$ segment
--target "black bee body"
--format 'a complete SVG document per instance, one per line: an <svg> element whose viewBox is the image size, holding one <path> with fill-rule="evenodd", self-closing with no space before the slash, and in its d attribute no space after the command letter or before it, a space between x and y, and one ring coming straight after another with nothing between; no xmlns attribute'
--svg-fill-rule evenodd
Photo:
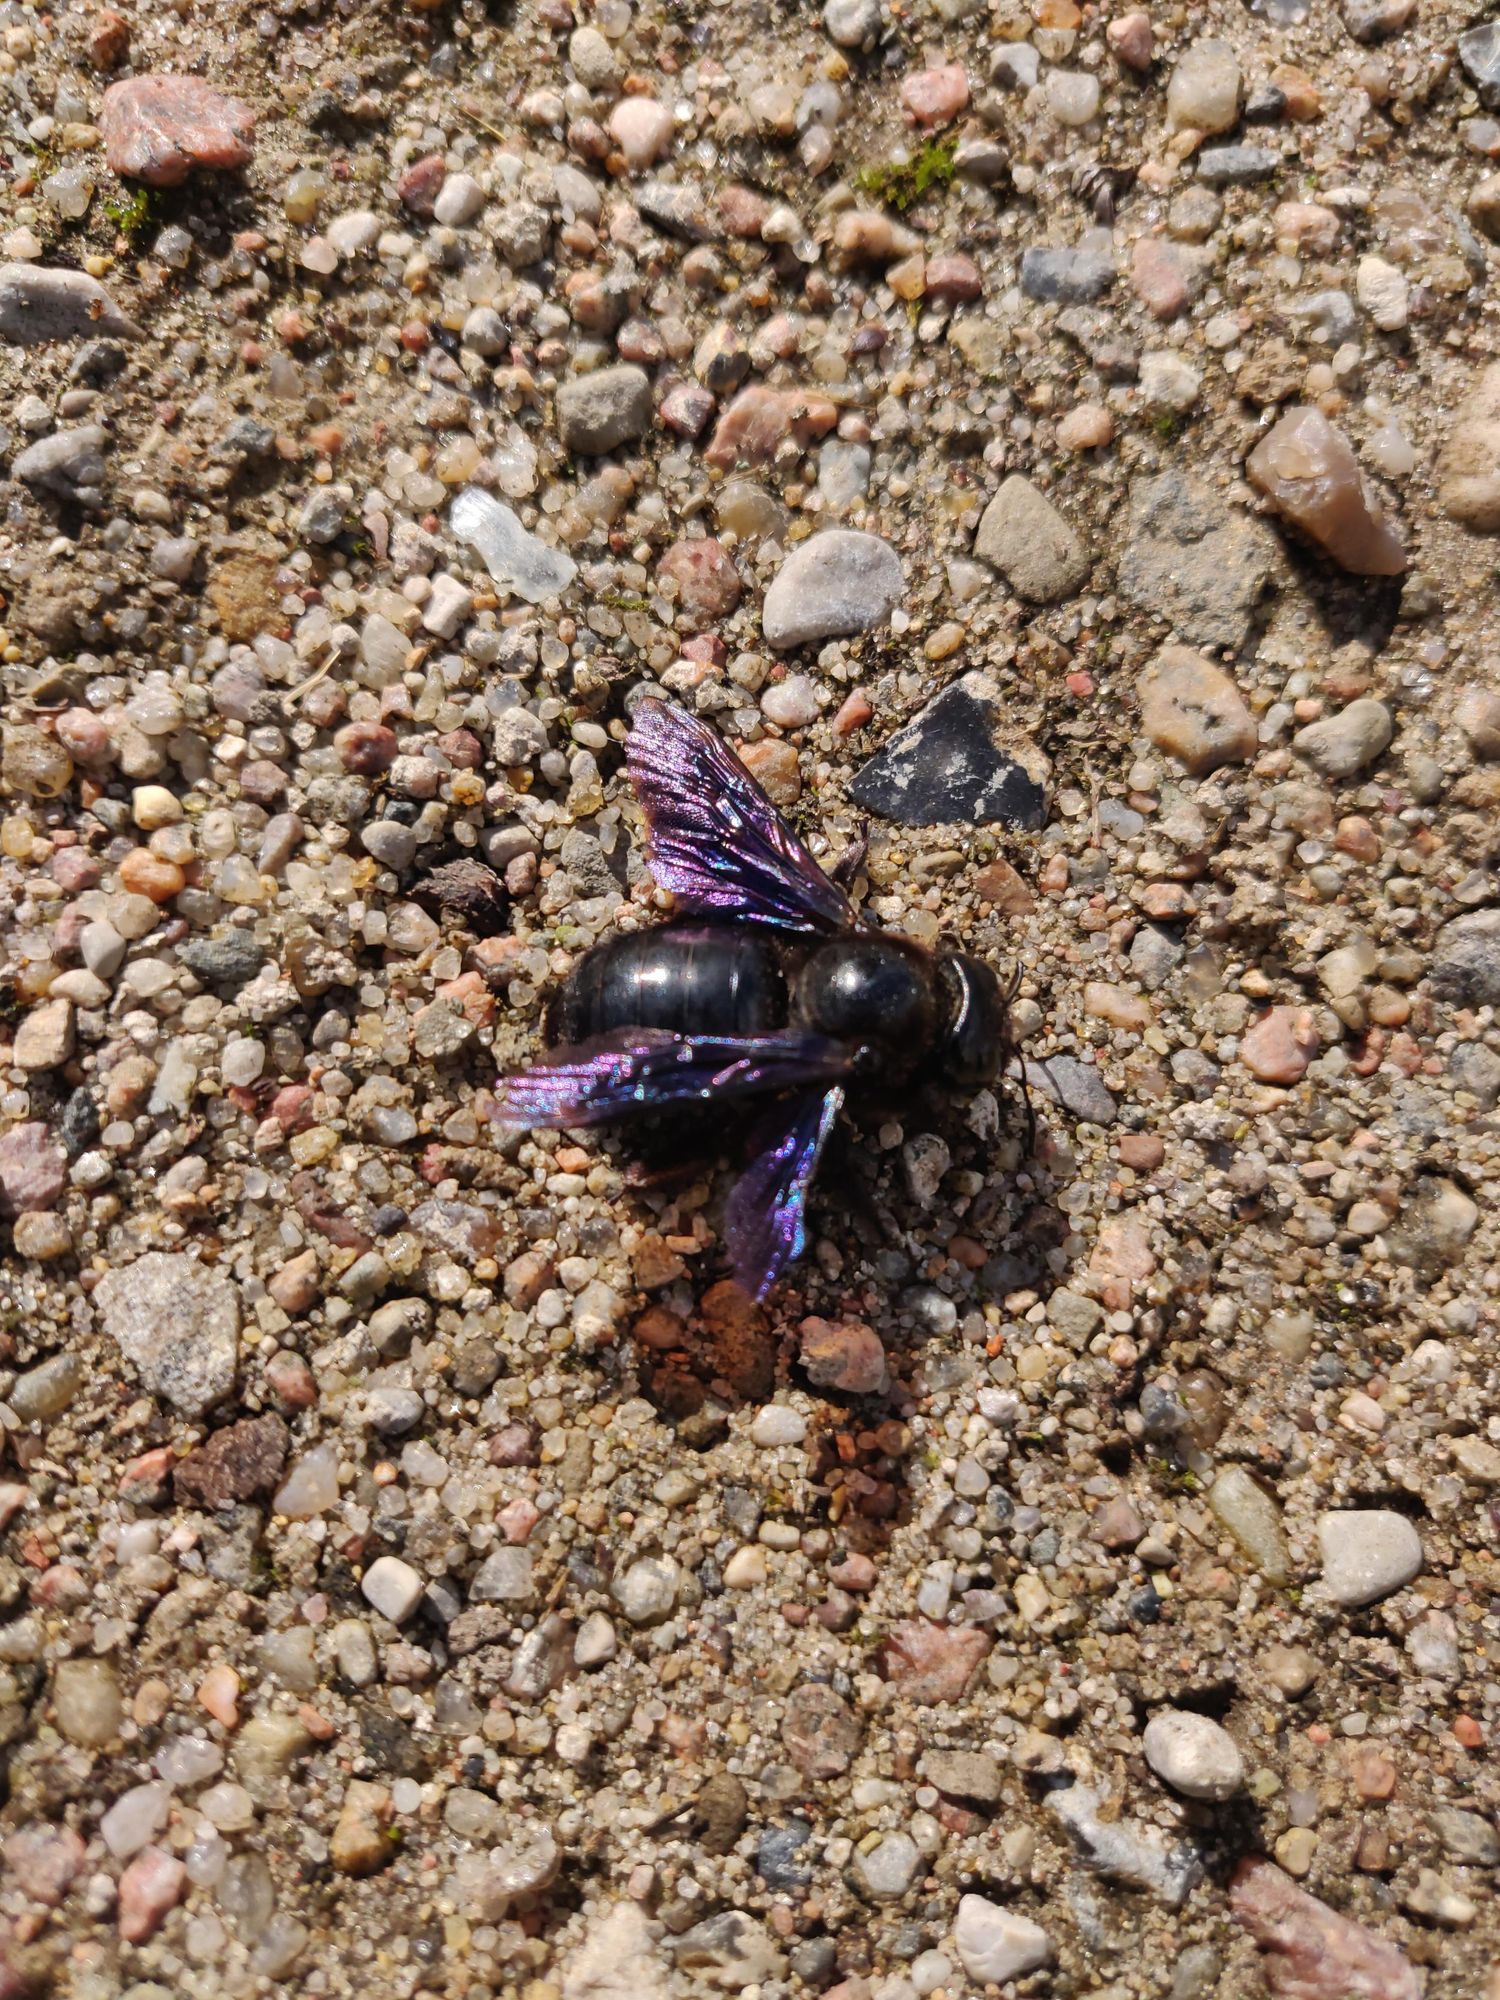
<svg viewBox="0 0 1500 2000"><path fill-rule="evenodd" d="M547 1024L548 1042L573 1045L625 1028L663 1030L679 1034L751 1035L786 1027L789 1015L788 983L770 937L747 926L729 923L669 925L609 938L583 955L556 996Z"/></svg>
<svg viewBox="0 0 1500 2000"><path fill-rule="evenodd" d="M967 1087L994 1080L1005 1043L1006 1004L998 979L985 963L962 954L933 954L906 937L860 930L832 938L726 922L671 924L606 940L583 955L556 997L547 1024L549 1042L573 1045L626 1030L658 1030L684 1036L758 1036L790 1029L827 1036L858 1050L863 1073L895 1085L923 1074L931 1080Z"/></svg>
<svg viewBox="0 0 1500 2000"><path fill-rule="evenodd" d="M606 940L583 955L556 994L547 1019L549 1059L499 1083L496 1116L508 1130L567 1129L668 1110L696 1117L746 1099L758 1105L753 1158L725 1201L724 1235L738 1281L761 1299L806 1243L805 1207L818 1162L850 1091L934 1084L973 1089L997 1080L1009 1052L1008 995L986 962L874 929L783 820L742 762L698 719L649 697L636 705L627 745L631 779L649 833L651 873L676 900L679 920Z"/></svg>

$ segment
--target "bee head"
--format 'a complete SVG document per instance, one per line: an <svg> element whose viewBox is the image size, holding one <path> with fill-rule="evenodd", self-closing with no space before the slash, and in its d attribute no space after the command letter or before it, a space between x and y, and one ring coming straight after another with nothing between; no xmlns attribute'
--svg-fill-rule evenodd
<svg viewBox="0 0 1500 2000"><path fill-rule="evenodd" d="M965 953L944 954L937 963L942 1016L934 1051L934 1065L946 1083L965 1088L977 1088L996 1081L1009 1052L1009 1010L1007 994L994 970L986 962Z"/></svg>

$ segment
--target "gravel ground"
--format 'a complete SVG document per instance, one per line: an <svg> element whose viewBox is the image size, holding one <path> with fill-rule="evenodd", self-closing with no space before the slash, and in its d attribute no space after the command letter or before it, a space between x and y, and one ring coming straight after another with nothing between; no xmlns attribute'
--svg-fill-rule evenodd
<svg viewBox="0 0 1500 2000"><path fill-rule="evenodd" d="M892 2000L1018 1991L1070 2000L1464 2000L1500 1994L1496 1321L1500 730L1500 27L1480 0L1218 0L1115 15L1068 0L632 0L39 8L0 0L0 644L5 700L0 786L0 2000L271 1994ZM494 1077L538 1052L546 991L592 940L657 913L619 746L647 689L709 717L829 864L872 816L863 892L878 921L1016 970L1017 1080L965 1101L864 1102L820 1179L810 1256L760 1309L723 1278L719 1127L618 1140L496 1136Z"/></svg>

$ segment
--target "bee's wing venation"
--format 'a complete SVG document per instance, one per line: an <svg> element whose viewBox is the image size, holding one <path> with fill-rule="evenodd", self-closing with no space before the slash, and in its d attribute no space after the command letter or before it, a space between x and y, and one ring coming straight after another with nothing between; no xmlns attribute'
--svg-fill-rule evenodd
<svg viewBox="0 0 1500 2000"><path fill-rule="evenodd" d="M518 1130L583 1127L671 1105L826 1085L848 1074L854 1060L846 1043L795 1030L745 1037L679 1035L664 1031L625 1029L553 1053L547 1062L499 1080L495 1118L503 1126Z"/></svg>
<svg viewBox="0 0 1500 2000"><path fill-rule="evenodd" d="M630 777L648 827L650 868L657 883L675 896L685 915L729 917L788 928L843 931L860 923L856 910L788 826L738 757L709 728L677 707L650 698L637 707L627 745Z"/></svg>
<svg viewBox="0 0 1500 2000"><path fill-rule="evenodd" d="M810 1089L766 1116L760 1132L765 1147L735 1185L726 1204L726 1234L736 1279L755 1298L763 1300L787 1266L801 1255L806 1240L805 1203L825 1142L845 1098L842 1084L822 1090Z"/></svg>

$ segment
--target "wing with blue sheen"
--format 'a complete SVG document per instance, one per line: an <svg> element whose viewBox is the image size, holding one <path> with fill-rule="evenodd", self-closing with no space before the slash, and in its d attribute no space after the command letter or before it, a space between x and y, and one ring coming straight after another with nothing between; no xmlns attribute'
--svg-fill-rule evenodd
<svg viewBox="0 0 1500 2000"><path fill-rule="evenodd" d="M825 1090L808 1090L767 1116L762 1128L765 1147L733 1188L726 1206L726 1236L736 1279L754 1298L763 1299L789 1264L802 1254L806 1242L805 1204L826 1141L843 1102L844 1089L838 1083Z"/></svg>
<svg viewBox="0 0 1500 2000"><path fill-rule="evenodd" d="M840 931L860 924L858 913L785 822L740 760L707 726L675 706L650 698L637 706L626 748L630 777L647 824L649 865L657 884L676 898L683 914L726 917L787 928Z"/></svg>
<svg viewBox="0 0 1500 2000"><path fill-rule="evenodd" d="M497 1088L497 1121L512 1129L583 1127L683 1103L716 1101L816 1085L821 1089L850 1072L853 1056L844 1044L797 1030L745 1037L679 1035L663 1031L624 1029L551 1054L547 1062L502 1079Z"/></svg>

